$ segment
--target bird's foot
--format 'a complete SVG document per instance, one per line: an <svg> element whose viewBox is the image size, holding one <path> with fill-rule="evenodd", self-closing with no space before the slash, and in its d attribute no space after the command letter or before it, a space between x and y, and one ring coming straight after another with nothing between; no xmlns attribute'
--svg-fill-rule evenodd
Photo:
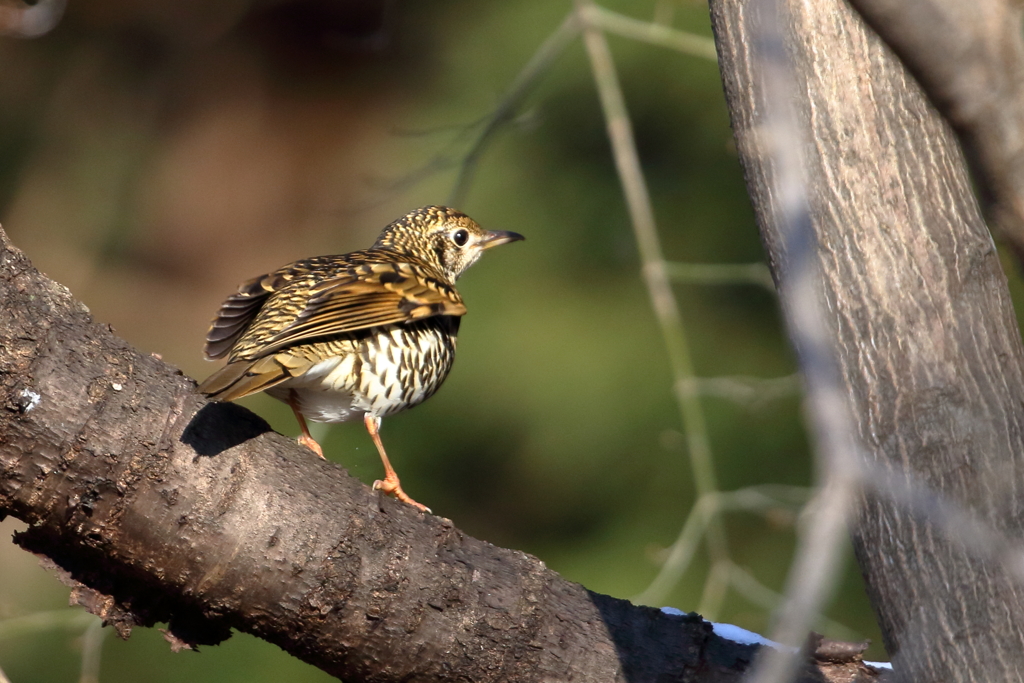
<svg viewBox="0 0 1024 683"><path fill-rule="evenodd" d="M373 484L373 489L378 490L416 508L422 512L432 514L431 509L417 502L407 495L402 489L399 481L397 477L393 479L389 478L382 480L376 480Z"/></svg>
<svg viewBox="0 0 1024 683"><path fill-rule="evenodd" d="M300 445L304 445L318 455L322 459L326 459L320 446L317 441L307 434L304 434L299 436L297 440Z"/></svg>

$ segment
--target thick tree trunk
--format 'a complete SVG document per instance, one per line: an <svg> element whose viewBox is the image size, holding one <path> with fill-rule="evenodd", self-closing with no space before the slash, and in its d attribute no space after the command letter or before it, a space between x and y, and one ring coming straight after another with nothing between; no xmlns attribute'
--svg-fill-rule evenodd
<svg viewBox="0 0 1024 683"><path fill-rule="evenodd" d="M718 638L698 615L674 616L591 592L560 577L535 558L465 536L448 521L379 496L339 468L270 430L262 420L232 404L207 404L195 391L195 383L154 357L142 355L95 322L67 290L39 274L0 232L0 515L13 515L31 526L15 539L21 546L54 560L81 603L116 626L125 638L133 626L166 621L178 645L220 642L233 628L257 635L347 681L457 681L737 682L757 649ZM803 681L848 680L854 675L874 676L861 663L823 661L804 670Z"/></svg>
<svg viewBox="0 0 1024 683"><path fill-rule="evenodd" d="M979 212L955 138L895 57L847 6L837 0L789 1L781 24L799 95L792 104L804 133L807 188L830 327L862 441L872 466L913 476L1013 538L1021 538L1024 519L1024 350L995 248ZM898 674L911 681L1010 681L1024 677L1024 590L999 568L968 556L962 546L892 501L868 495L854 530L855 549ZM767 95L751 4L742 0L711 0L712 16L733 128L762 235L784 298L787 285L779 228L772 223L772 168L761 133Z"/></svg>

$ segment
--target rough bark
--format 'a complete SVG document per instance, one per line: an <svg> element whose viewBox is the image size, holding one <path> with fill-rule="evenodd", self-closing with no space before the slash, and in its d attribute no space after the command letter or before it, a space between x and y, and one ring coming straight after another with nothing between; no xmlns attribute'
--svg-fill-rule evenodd
<svg viewBox="0 0 1024 683"><path fill-rule="evenodd" d="M228 404L207 404L195 391L195 383L157 358L139 353L92 319L66 289L40 275L0 230L0 513L14 516L31 525L15 542L50 559L74 588L73 597L127 635L133 626L167 622L174 644L214 644L228 637L232 628L260 636L298 657L352 683L360 681L738 681L756 649L718 638L698 615L676 616L591 592L558 576L536 558L468 537L447 521L378 495L333 463L322 461L244 409ZM803 671L804 681L865 679L874 675L858 661L822 662Z"/></svg>
<svg viewBox="0 0 1024 683"><path fill-rule="evenodd" d="M1019 2L1001 0L849 0L851 4L898 55L945 118L951 123L963 144L987 213L1010 241L1020 260L1024 255L1024 33L1022 27L1024 8Z"/></svg>
<svg viewBox="0 0 1024 683"><path fill-rule="evenodd" d="M1024 351L997 253L979 211L953 134L897 59L847 6L837 0L781 1L786 47L797 84L796 115L804 132L807 187L831 335L870 465L915 477L1017 540L1024 527L1024 408ZM907 681L1019 680L1024 672L1024 605L1021 588L1000 569L965 555L963 547L891 501L867 496L854 529L855 550L897 672ZM763 239L784 299L787 283L779 229L773 223L772 168L761 133L766 93L750 3L739 0L712 0L712 18L735 137Z"/></svg>

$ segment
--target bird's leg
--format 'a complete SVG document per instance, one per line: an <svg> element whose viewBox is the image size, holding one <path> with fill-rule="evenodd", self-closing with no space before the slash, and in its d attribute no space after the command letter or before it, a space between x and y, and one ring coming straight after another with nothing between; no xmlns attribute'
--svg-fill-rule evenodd
<svg viewBox="0 0 1024 683"><path fill-rule="evenodd" d="M401 487L399 479L387 456L379 436L380 419L365 413L364 418L364 424L379 452L385 471L385 478L374 482L373 489L383 491L386 495L391 495L399 500L415 507L423 512L430 513L430 509L415 501L406 494Z"/></svg>
<svg viewBox="0 0 1024 683"><path fill-rule="evenodd" d="M326 459L324 455L321 447L315 439L310 434L304 416L299 412L294 392L290 392L288 404L292 409L301 429L302 433L297 440L300 445L304 445L318 455L321 459Z"/></svg>

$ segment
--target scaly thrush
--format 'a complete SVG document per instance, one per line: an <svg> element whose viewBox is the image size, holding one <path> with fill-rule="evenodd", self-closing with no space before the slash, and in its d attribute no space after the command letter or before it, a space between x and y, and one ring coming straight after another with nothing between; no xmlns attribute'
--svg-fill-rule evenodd
<svg viewBox="0 0 1024 683"><path fill-rule="evenodd" d="M215 401L229 401L262 391L291 405L303 433L298 440L323 458L322 448L309 434L304 417L317 422L342 422L361 417L381 457L386 475L373 486L424 511L430 511L406 495L378 437L381 419L421 403L437 391L452 367L460 318L467 310L453 283L490 247L525 239L515 232L484 230L465 214L446 207L431 206L418 209L387 226L370 249L342 255L316 257L299 261L247 281L223 303L206 337L205 356L211 360L228 355L228 363L201 383L199 391Z"/></svg>

